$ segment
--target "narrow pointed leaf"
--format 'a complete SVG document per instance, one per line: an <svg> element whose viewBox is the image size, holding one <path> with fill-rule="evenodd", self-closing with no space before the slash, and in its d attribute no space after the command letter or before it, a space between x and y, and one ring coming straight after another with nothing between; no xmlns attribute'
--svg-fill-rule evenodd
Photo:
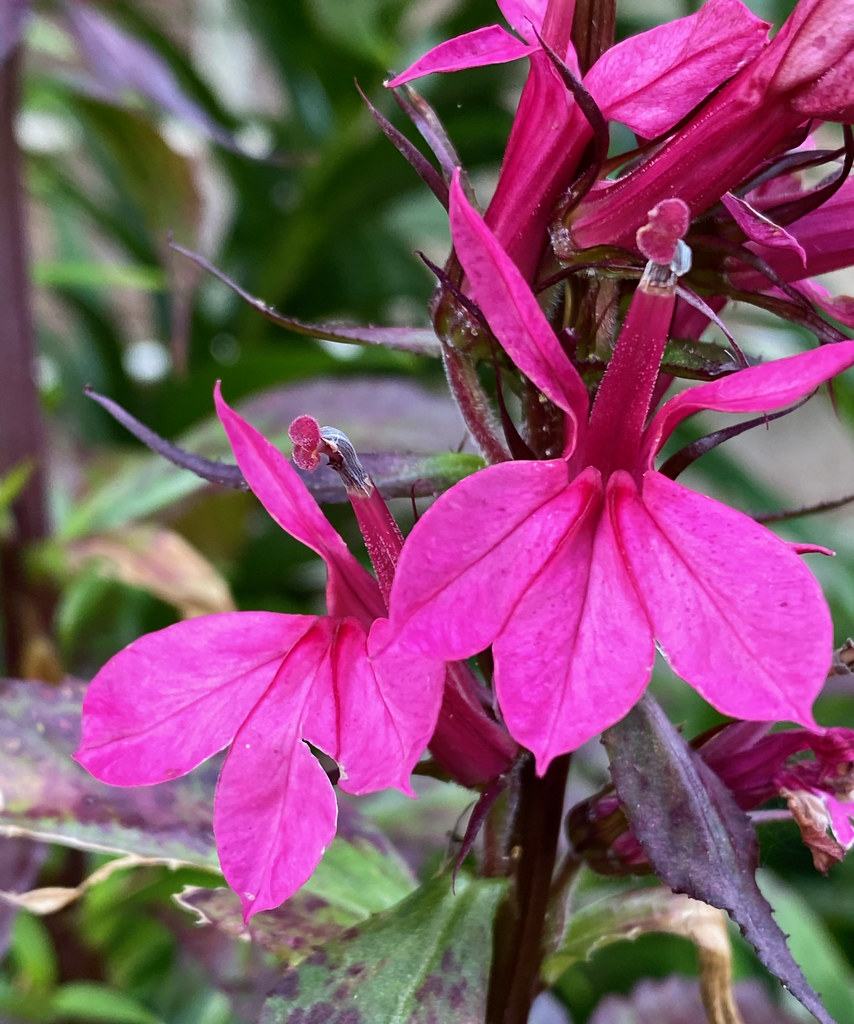
<svg viewBox="0 0 854 1024"><path fill-rule="evenodd" d="M755 879L758 855L755 833L745 813L738 808L731 793L683 739L653 699L647 694L623 720L610 728L603 736L616 789L629 821L658 877L672 889L727 911L756 950L760 960L822 1024L834 1024L794 960Z"/></svg>
<svg viewBox="0 0 854 1024"><path fill-rule="evenodd" d="M385 347L422 355L441 356L441 347L432 328L406 327L349 326L344 324L308 323L281 313L263 301L251 295L237 283L203 257L180 245L172 243L172 248L190 259L217 278L267 319L295 333L323 340Z"/></svg>

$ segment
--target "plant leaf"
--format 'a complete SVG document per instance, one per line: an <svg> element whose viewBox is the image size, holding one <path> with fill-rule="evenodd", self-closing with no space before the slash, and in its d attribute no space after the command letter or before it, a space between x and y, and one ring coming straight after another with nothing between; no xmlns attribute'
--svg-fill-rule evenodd
<svg viewBox="0 0 854 1024"><path fill-rule="evenodd" d="M627 716L603 734L610 760L613 780L628 819L658 877L675 892L683 893L727 911L756 951L761 961L785 986L822 1024L835 1024L807 982L787 946L785 938L755 880L758 852L754 830L745 813L738 808L730 792L677 732L660 707L647 693Z"/></svg>
<svg viewBox="0 0 854 1024"><path fill-rule="evenodd" d="M432 495L445 490L484 465L480 456L455 450L465 438L465 429L451 400L412 382L399 379L362 377L300 383L267 391L235 405L275 446L290 450L287 426L299 415L310 411L320 422L331 423L345 432L356 446L365 469L385 498ZM107 479L78 504L61 528L62 539L71 540L94 532L115 529L169 507L204 489L205 481L155 455L129 456L118 468L114 465ZM234 459L224 433L214 416L177 439L178 448L212 459ZM311 494L320 502L346 502L346 493L336 473L321 470L313 473L300 473Z"/></svg>
<svg viewBox="0 0 854 1024"><path fill-rule="evenodd" d="M505 880L489 879L474 881L458 878L454 894L447 872L427 883L400 904L354 928L285 973L266 1002L258 1024L286 1024L297 1020L300 1008L306 1012L298 1019L336 1021L348 1024L426 1024L439 1019L457 1024L483 1024L493 918L505 890Z"/></svg>

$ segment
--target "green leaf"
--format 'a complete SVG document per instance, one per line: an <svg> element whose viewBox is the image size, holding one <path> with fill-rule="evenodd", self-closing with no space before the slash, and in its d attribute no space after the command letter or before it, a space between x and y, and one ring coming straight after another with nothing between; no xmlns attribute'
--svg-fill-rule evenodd
<svg viewBox="0 0 854 1024"><path fill-rule="evenodd" d="M662 371L684 379L707 381L716 379L739 368L730 351L717 343L686 339L674 338L667 343L662 359Z"/></svg>
<svg viewBox="0 0 854 1024"><path fill-rule="evenodd" d="M596 902L572 914L559 950L547 958L542 970L543 979L550 985L555 983L566 970L578 962L586 960L602 948L616 942L635 939L650 932L664 932L688 938L698 945L702 944L703 928L715 934L709 923L721 920L717 911L705 904L659 886L619 894Z"/></svg>
<svg viewBox="0 0 854 1024"><path fill-rule="evenodd" d="M140 291L165 292L167 288L167 278L163 270L156 267L77 260L43 261L33 264L33 280L39 286L55 288L67 288L84 287L107 290L125 288Z"/></svg>
<svg viewBox="0 0 854 1024"><path fill-rule="evenodd" d="M58 1021L87 1022L102 1022L106 1024L166 1024L160 1016L152 1012L132 997L95 983L87 982L73 982L58 988L51 1002L52 1019Z"/></svg>
<svg viewBox="0 0 854 1024"><path fill-rule="evenodd" d="M25 461L14 467L0 478L0 538L4 538L12 533L13 527L9 509L29 480L33 467L29 461Z"/></svg>
<svg viewBox="0 0 854 1024"><path fill-rule="evenodd" d="M458 877L454 893L448 873L429 881L402 903L358 926L286 972L266 1002L258 1024L286 1024L297 1019L294 1010L305 1009L304 1019L355 1024L425 1024L438 1020L464 1024L481 1024L485 1016L487 983L491 954L493 920L507 883L499 878L473 881Z"/></svg>

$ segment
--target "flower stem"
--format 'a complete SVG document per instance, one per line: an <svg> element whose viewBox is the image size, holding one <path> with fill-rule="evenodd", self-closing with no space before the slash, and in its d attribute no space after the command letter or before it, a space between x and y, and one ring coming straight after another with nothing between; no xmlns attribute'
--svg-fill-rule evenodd
<svg viewBox="0 0 854 1024"><path fill-rule="evenodd" d="M576 0L572 31L572 40L579 62L580 70L583 76L602 54L614 44L616 21L616 0Z"/></svg>
<svg viewBox="0 0 854 1024"><path fill-rule="evenodd" d="M507 854L513 875L510 895L500 911L496 923L493 960L488 999L487 1024L526 1024L532 1002L541 989L540 969L544 954L544 938L563 810L564 794L570 758L567 754L554 760L542 778L536 776L532 759L521 768L515 820L507 846Z"/></svg>

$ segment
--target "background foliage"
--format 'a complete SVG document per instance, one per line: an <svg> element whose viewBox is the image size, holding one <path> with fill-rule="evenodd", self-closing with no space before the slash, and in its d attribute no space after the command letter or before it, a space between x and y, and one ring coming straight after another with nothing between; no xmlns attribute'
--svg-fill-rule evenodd
<svg viewBox="0 0 854 1024"><path fill-rule="evenodd" d="M82 393L87 382L159 432L207 455L228 453L212 418L212 383L222 377L225 394L273 436L301 411L346 429L360 450L449 451L466 440L435 359L311 340L275 326L168 246L169 237L205 255L252 294L299 319L426 326L432 279L413 249L441 262L448 244L445 214L375 127L353 81L396 123L406 127L381 81L439 40L493 20L491 0L291 0L185 0L179 3L117 1L94 6L162 62L141 85L115 81L83 52L60 7L36 4L25 35L24 96L17 129L26 164L41 396L49 431L52 536L33 552L31 568L57 596L51 633L31 642L33 673L54 682L64 673L88 679L108 656L139 635L188 614L238 607L310 612L316 607L321 579L306 551L277 529L248 495L203 488L144 451ZM184 886L202 886L186 899L233 928L234 908L218 909L197 893L213 883L202 856L185 855L176 869L151 864L114 872L51 917L7 913L8 951L0 971L0 1020L222 1024L256 1020L260 995L276 983L283 957L276 938L245 944L226 929L202 928L166 897ZM835 497L854 490L853 387L840 383L834 413L825 399L708 457L695 470L705 487L750 509L773 509ZM841 864L827 880L815 874L792 826L768 833L762 856L781 925L796 936L796 954L841 1024L854 1023L854 923L843 894L854 885L854 863ZM382 861L377 899L356 912L322 891L333 919L351 923L400 899L441 864L466 794L428 787L417 805L392 796L373 800L355 832L384 830L403 856L395 875ZM421 84L485 195L495 177L523 69L498 67L434 77ZM612 946L565 971L555 990L578 1022L587 1021L603 994L627 992L641 978L695 970L690 946L681 939L652 936ZM840 643L854 630L854 541L850 509L786 526L789 537L814 539L839 550L837 562L814 566L829 594ZM106 861L105 853L3 840L0 873L25 885L74 887ZM690 736L716 720L692 692L659 674L657 693ZM739 341L753 354L784 351L802 344L750 313L736 322ZM689 11L693 4L622 4L621 35ZM854 726L853 687L844 679L827 695L819 720ZM574 795L587 796L603 779L603 757L595 748L576 767ZM746 946L737 945L739 973L764 977ZM750 6L778 23L792 5L767 2ZM345 536L357 536L344 506L329 512ZM17 485L9 476L0 484L0 515ZM412 838L429 829L433 847L414 853ZM45 823L24 830L49 835L59 811ZM48 769L33 753L33 778Z"/></svg>

